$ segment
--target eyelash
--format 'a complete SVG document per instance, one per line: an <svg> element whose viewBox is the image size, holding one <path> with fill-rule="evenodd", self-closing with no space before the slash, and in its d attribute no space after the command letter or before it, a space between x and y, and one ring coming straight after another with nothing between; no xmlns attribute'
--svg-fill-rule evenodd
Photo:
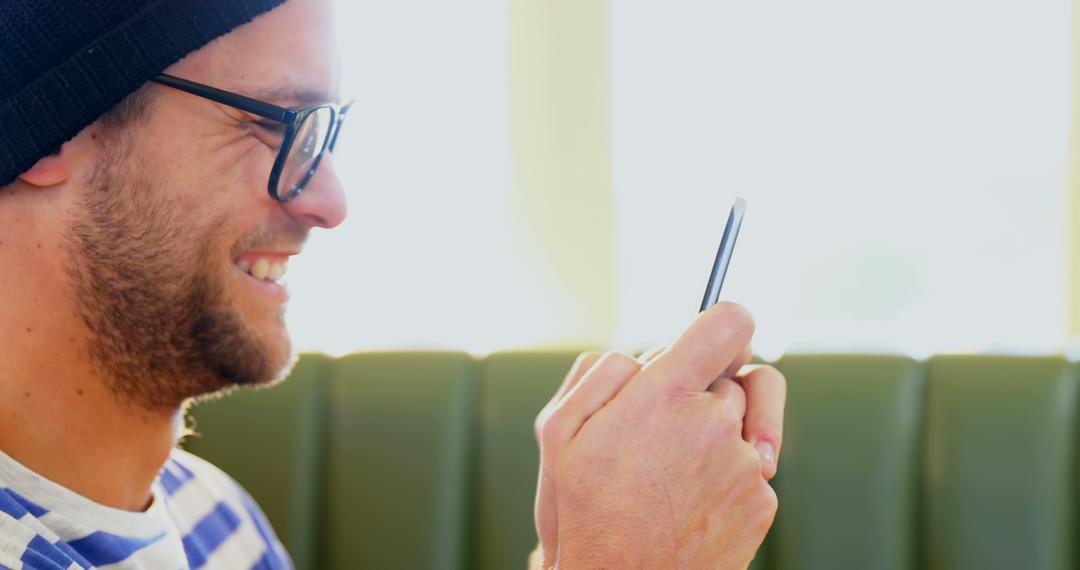
<svg viewBox="0 0 1080 570"><path fill-rule="evenodd" d="M285 129L285 125L276 122L268 121L256 121L253 123L263 130L280 136L284 134Z"/></svg>
<svg viewBox="0 0 1080 570"><path fill-rule="evenodd" d="M270 121L251 121L257 127L252 134L264 145L272 151L277 151L282 143L285 131L285 125Z"/></svg>

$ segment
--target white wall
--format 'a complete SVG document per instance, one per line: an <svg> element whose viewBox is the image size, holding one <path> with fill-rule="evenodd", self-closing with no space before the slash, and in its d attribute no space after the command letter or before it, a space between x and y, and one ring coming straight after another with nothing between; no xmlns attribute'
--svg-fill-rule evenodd
<svg viewBox="0 0 1080 570"><path fill-rule="evenodd" d="M727 297L746 303L759 319L758 348L768 357L786 350L878 350L914 353L972 350L1046 351L1059 349L1065 337L1066 228L1064 187L1068 107L1069 4L1067 0L773 0L622 0L612 2L614 165L618 231L620 320L615 344L628 349L663 342L682 329L697 309L727 209L737 194L749 199L748 215L726 286ZM554 329L540 291L528 291L529 303L514 303L514 291L531 287L515 264L506 224L506 14L504 2L492 0L361 2L337 1L347 94L358 99L339 150L338 167L351 193L351 216L342 229L316 235L289 272L293 297L288 318L299 348L337 353L372 347L446 347L480 352L531 343Z"/></svg>
<svg viewBox="0 0 1080 570"><path fill-rule="evenodd" d="M349 194L350 216L339 230L313 233L304 254L291 264L288 280L292 295L287 318L298 349L341 353L360 348L409 346L484 349L500 333L502 316L489 309L498 296L498 262L505 256L497 237L507 233L501 227L506 184L505 115L505 9L500 1L462 0L451 3L429 0L396 0L392 2L336 1L339 41L344 63L343 96L356 99L334 160Z"/></svg>
<svg viewBox="0 0 1080 570"><path fill-rule="evenodd" d="M1060 349L1065 338L1066 214L1065 187L1068 104L1069 1L1065 0L966 0L664 1L625 0L612 3L615 180L620 222L621 344L649 344L676 333L697 308L726 213L736 194L749 199L748 213L726 288L729 297L746 303L759 319L758 348L769 356L788 350L936 352L977 350L1048 351Z"/></svg>

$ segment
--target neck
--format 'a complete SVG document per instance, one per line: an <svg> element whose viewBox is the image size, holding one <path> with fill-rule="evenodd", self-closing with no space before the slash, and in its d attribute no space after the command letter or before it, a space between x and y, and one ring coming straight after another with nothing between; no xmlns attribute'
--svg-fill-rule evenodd
<svg viewBox="0 0 1080 570"><path fill-rule="evenodd" d="M0 449L20 463L42 476L100 504L129 511L144 511L151 501L151 485L171 452L178 435L180 410L149 412L117 399L109 388L107 379L84 357L86 342L70 332L82 328L62 320L33 322L17 314L6 314L0 309L0 345L5 347L5 356L0 361Z"/></svg>
<svg viewBox="0 0 1080 570"><path fill-rule="evenodd" d="M17 184L0 191L0 267L17 269L0 280L0 389L0 450L40 475L104 506L133 511L145 510L151 499L151 486L176 442L180 409L149 411L119 400L110 389L109 380L89 358L88 328L78 316L67 272L64 234L71 206L62 197L73 194L55 189L30 190Z"/></svg>

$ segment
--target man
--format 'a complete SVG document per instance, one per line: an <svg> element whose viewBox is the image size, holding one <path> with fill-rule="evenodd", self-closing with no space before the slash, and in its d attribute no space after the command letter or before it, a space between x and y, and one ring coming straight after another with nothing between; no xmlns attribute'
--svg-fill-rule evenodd
<svg viewBox="0 0 1080 570"><path fill-rule="evenodd" d="M278 280L313 228L335 228L346 216L344 193L334 171L333 144L344 123L338 100L338 67L328 0L130 0L120 1L0 1L0 345L6 349L0 363L0 566L16 568L280 568L292 565L259 509L237 484L209 464L176 448L186 401L235 387L266 385L284 376L293 358L281 315L287 295ZM541 541L534 563L563 567L745 567L773 519L777 500L766 482L776 472L784 396L784 379L771 368L746 368L753 323L741 308L723 303L704 313L671 347L639 360L617 353L583 355L536 424L543 456L536 515Z"/></svg>

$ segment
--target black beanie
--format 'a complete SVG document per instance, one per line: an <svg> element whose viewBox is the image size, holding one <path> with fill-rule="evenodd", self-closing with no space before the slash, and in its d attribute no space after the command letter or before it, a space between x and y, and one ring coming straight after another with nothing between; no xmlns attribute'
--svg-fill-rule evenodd
<svg viewBox="0 0 1080 570"><path fill-rule="evenodd" d="M285 0L0 0L0 187L6 186L46 155L56 152L60 146L155 76L187 54L282 3Z"/></svg>

